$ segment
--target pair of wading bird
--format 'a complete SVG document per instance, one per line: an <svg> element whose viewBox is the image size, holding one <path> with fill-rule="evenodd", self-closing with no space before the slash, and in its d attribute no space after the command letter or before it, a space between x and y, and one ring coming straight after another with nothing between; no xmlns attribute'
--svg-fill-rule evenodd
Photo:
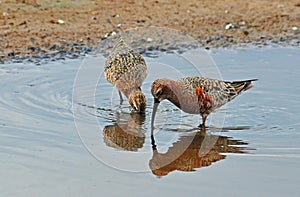
<svg viewBox="0 0 300 197"><path fill-rule="evenodd" d="M205 128L206 117L212 112L226 103L232 100L242 92L254 87L252 83L255 79L240 81L235 81L231 82L201 77L185 77L176 81L169 79L157 79L152 83L151 92L154 98L154 103L151 126L153 127L153 123L158 106L158 105L162 100L167 99L183 111L192 114L200 114L202 118L201 128ZM107 59L105 65L105 78L118 89L121 101L123 101L122 94L126 96L132 109L136 112L141 113L145 112L146 106L146 98L141 89L141 86L147 75L147 67L144 59L140 54L136 52L121 38L114 47Z"/></svg>

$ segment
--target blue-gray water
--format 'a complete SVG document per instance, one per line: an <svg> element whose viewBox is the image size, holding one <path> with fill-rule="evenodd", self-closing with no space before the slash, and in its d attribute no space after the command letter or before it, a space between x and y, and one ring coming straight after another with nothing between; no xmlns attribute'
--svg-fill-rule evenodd
<svg viewBox="0 0 300 197"><path fill-rule="evenodd" d="M0 83L1 87L0 106L0 161L0 194L4 196L115 196L134 194L145 196L161 196L167 194L175 196L224 195L252 196L256 195L281 196L285 195L296 196L300 193L298 188L300 156L300 66L300 49L278 48L274 49L217 50L210 53L216 65L209 65L213 61L207 57L186 55L161 54L156 58L146 58L149 70L148 76L143 87L148 100L148 104L145 117L130 115L126 100L120 109L118 94L111 85L106 82L102 72L105 59L100 57L91 57L86 59L51 63L39 66L28 64L12 64L0 66ZM152 149L150 135L150 120L153 101L150 94L150 84L155 78L163 77L176 79L183 76L200 75L231 80L258 78L254 88L242 94L210 117L206 142L215 142L219 139L221 143L216 143L208 157L215 158L214 162L207 162L196 155L205 136L199 137L194 129L200 122L200 116L183 113L167 101L161 103L155 123L155 140L157 152ZM159 171L150 171L158 162L164 162L166 157L172 157L173 152L182 158L175 161L172 165ZM135 133L131 135L121 133L127 129ZM186 172L187 168L192 166L194 171ZM187 147L196 139L191 149ZM196 161L203 161L203 165L198 165ZM220 125L224 128L222 133L219 129ZM195 164L187 163L195 160ZM230 152L229 147L235 147Z"/></svg>

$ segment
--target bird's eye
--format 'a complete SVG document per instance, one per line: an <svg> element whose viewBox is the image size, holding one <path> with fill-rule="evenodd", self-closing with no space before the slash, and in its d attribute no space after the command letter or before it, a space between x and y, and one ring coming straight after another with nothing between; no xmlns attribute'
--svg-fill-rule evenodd
<svg viewBox="0 0 300 197"><path fill-rule="evenodd" d="M156 96L160 96L162 93L162 89L158 89L155 94Z"/></svg>

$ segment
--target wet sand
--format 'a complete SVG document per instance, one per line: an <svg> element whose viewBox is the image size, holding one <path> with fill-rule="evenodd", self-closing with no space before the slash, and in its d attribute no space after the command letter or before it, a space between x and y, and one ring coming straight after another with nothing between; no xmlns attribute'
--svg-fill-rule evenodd
<svg viewBox="0 0 300 197"><path fill-rule="evenodd" d="M169 28L190 36L197 41L200 47L207 48L241 46L247 46L251 45L258 46L274 45L287 46L300 46L300 1L296 0L284 1L285 0L269 1L256 0L248 2L241 0L210 1L206 0L202 1L192 0L188 2L177 0L170 1L164 0L151 0L146 2L135 0L118 0L114 1L102 0L59 0L55 1L47 0L3 0L0 4L0 62L6 62L10 60L14 62L21 62L25 60L42 59L54 60L68 58L75 58L100 49L102 52L106 50L100 45L103 41L121 33L139 27L160 27ZM148 48L147 36L139 42L134 44ZM151 47L157 49L162 43L151 41ZM166 34L161 40L167 39L170 35Z"/></svg>

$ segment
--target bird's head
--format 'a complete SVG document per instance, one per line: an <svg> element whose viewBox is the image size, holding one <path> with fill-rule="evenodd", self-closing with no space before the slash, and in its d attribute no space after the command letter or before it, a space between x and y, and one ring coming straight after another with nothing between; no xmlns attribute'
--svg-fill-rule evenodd
<svg viewBox="0 0 300 197"><path fill-rule="evenodd" d="M168 94L169 90L168 85L168 80L164 79L157 79L152 83L151 92L154 98L154 102L157 103L161 102L162 100L167 99Z"/></svg>
<svg viewBox="0 0 300 197"><path fill-rule="evenodd" d="M171 90L169 87L170 80L166 79L157 79L152 83L151 92L154 98L154 102L152 114L151 125L151 135L153 135L154 126L154 122L157 109L159 104L162 100L166 99L170 96Z"/></svg>
<svg viewBox="0 0 300 197"><path fill-rule="evenodd" d="M135 91L130 94L129 99L129 104L130 104L132 109L136 112L140 113L144 113L146 108L146 98L144 94L141 91L137 90L139 91Z"/></svg>

